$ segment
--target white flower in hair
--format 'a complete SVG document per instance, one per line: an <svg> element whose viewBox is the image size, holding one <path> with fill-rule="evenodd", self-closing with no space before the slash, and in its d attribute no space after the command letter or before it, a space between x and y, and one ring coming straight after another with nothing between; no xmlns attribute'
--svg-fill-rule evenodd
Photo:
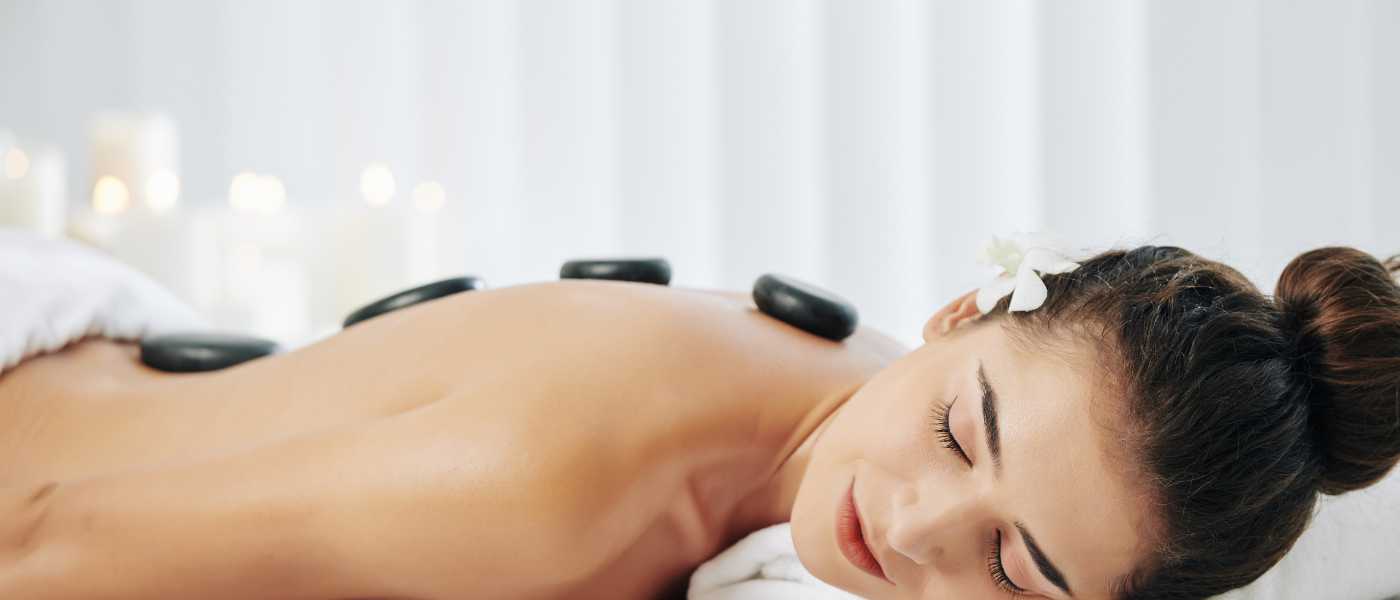
<svg viewBox="0 0 1400 600"><path fill-rule="evenodd" d="M990 312L1001 298L1012 295L1007 311L1028 311L1040 307L1047 297L1047 288L1037 273L1044 274L1053 274L1071 272L1080 265L1069 260L1057 249L1062 246L1046 235L1021 234L1006 238L993 237L979 252L979 262L1001 267L1002 271L993 281L979 289L976 300L979 311L983 314Z"/></svg>

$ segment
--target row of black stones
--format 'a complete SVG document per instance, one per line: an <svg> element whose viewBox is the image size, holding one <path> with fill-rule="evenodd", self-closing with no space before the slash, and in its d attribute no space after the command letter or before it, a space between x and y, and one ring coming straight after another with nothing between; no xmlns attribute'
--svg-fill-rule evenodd
<svg viewBox="0 0 1400 600"><path fill-rule="evenodd" d="M773 274L765 274L756 280L752 293L755 304L763 313L820 337L839 342L855 332L858 320L857 311L850 303L823 289L791 278ZM147 337L141 341L141 361L148 366L166 372L201 372L221 369L277 352L279 345L269 340L248 336L219 333L182 333ZM566 262L560 269L560 279L598 279L669 285L672 273L669 262L661 258L576 260ZM355 310L344 319L343 327L348 327L389 312L458 293L486 288L485 282L477 276L462 276L429 283L385 297Z"/></svg>

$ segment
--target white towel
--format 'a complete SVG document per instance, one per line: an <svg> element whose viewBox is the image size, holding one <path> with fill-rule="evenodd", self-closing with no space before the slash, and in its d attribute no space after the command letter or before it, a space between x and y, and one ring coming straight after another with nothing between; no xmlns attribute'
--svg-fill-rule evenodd
<svg viewBox="0 0 1400 600"><path fill-rule="evenodd" d="M208 323L194 310L146 275L95 250L73 241L48 238L20 230L0 228L0 373L29 357L58 350L70 343L89 336L134 340L149 335L179 331L208 330Z"/></svg>
<svg viewBox="0 0 1400 600"><path fill-rule="evenodd" d="M792 540L790 523L781 523L753 532L696 569L691 576L687 596L689 600L860 600L856 596L829 585L810 574L798 559Z"/></svg>
<svg viewBox="0 0 1400 600"><path fill-rule="evenodd" d="M1400 469L1372 487L1337 497L1324 497L1314 521L1287 556L1253 584L1221 596L1217 600L1377 600L1400 594L1400 513ZM858 598L816 579L798 562L788 522L756 531L702 565L691 576L688 598L692 600L746 600L800 598L843 600Z"/></svg>

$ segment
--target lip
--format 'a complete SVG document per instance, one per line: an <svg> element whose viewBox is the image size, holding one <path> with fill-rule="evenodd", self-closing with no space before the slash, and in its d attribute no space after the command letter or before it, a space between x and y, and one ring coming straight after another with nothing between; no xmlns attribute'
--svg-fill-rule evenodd
<svg viewBox="0 0 1400 600"><path fill-rule="evenodd" d="M854 497L854 477L841 500L836 513L836 533L839 548L844 557L856 567L888 583L894 584L886 575L878 559L864 540L864 533L866 529L863 524Z"/></svg>

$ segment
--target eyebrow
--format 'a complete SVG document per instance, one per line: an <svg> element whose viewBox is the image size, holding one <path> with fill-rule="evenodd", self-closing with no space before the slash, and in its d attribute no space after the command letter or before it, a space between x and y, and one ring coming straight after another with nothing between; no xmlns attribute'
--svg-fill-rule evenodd
<svg viewBox="0 0 1400 600"><path fill-rule="evenodd" d="M995 390L991 385L984 371L982 362L978 360L977 377L982 395L982 413L986 443L991 456L996 474L1000 476L1002 466L1001 459L1000 436L997 408L998 397Z"/></svg>
<svg viewBox="0 0 1400 600"><path fill-rule="evenodd" d="M978 360L977 377L982 395L982 413L987 447L992 458L996 474L1000 476L1002 465L1001 461L1000 432L997 412L998 396L986 375L981 359ZM1072 592L1063 574L1046 555L1022 523L1016 521L1015 526L1024 540L1033 561L1040 572L1046 579L1066 593L1072 596Z"/></svg>
<svg viewBox="0 0 1400 600"><path fill-rule="evenodd" d="M1072 594L1063 575L1048 558L1022 523L1018 522L1014 524L1022 536L1033 560L1039 570L1044 577L1067 594Z"/></svg>

